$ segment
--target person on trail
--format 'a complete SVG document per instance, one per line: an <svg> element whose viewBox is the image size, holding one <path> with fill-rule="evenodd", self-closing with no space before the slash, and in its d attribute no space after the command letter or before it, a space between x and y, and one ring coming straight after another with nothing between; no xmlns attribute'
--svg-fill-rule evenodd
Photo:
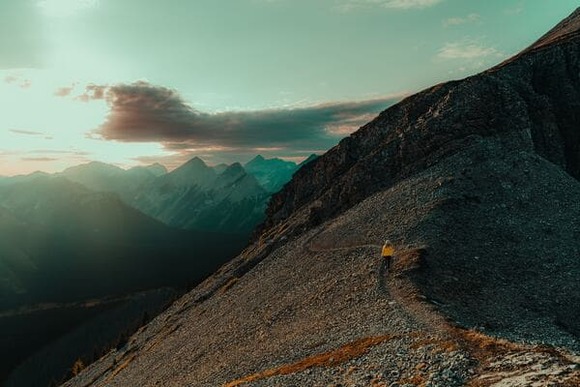
<svg viewBox="0 0 580 387"><path fill-rule="evenodd" d="M382 252L381 254L384 261L386 272L388 272L389 271L393 255L395 250L393 244L388 240L386 240L382 248Z"/></svg>

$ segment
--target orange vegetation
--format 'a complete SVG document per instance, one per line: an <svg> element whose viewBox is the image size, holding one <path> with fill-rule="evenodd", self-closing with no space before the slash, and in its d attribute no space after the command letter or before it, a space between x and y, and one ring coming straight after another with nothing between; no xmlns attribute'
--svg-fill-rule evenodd
<svg viewBox="0 0 580 387"><path fill-rule="evenodd" d="M309 368L315 367L332 366L339 364L362 355L369 351L372 347L394 338L390 335L378 336L363 338L344 345L328 352L311 356L292 364L284 365L257 373L229 382L223 387L235 387L245 383L274 376L279 375L284 375L303 371Z"/></svg>
<svg viewBox="0 0 580 387"><path fill-rule="evenodd" d="M412 384L416 386L421 386L421 387L425 385L426 381L425 377L422 375L418 374L411 377L402 379L401 379L397 382L402 385L407 384Z"/></svg>
<svg viewBox="0 0 580 387"><path fill-rule="evenodd" d="M220 294L222 294L226 292L231 288L237 283L238 279L237 277L233 277L229 279L227 283L223 285L219 291Z"/></svg>

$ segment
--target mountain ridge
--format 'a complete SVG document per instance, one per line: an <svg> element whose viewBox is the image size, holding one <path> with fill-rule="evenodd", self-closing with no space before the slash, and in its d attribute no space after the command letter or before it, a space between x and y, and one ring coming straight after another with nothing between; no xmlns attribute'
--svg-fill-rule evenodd
<svg viewBox="0 0 580 387"><path fill-rule="evenodd" d="M444 155L443 150L435 151L445 143L450 153L459 148L459 136L469 143L469 135L504 135L506 143L532 136L532 141L527 143L530 149L536 147L551 161L561 165L569 165L568 170L576 179L580 178L580 135L573 125L566 122L565 114L573 118L569 121L577 121L578 110L566 101L567 96L558 99L559 119L565 123L566 146L574 149L564 150L559 144L546 144L545 141L558 141L559 133L541 134L542 129L553 130L557 124L545 129L532 121L542 119L532 110L529 114L520 110L526 108L519 93L535 93L519 81L523 77L531 78L532 74L522 70L541 66L528 65L529 59L525 59L525 63L518 68L511 61L494 68L492 72L487 71L459 81L452 81L434 86L409 97L380 113L378 117L342 141L317 161L314 173L308 166L296 173L296 178L281 191L274 195L267 211L269 219L264 227L269 228L314 197L314 186L323 186L322 192L332 191L328 209L317 209L317 213L333 213L342 206L336 207L334 202L339 196L353 204L378 187L383 188L407 176L410 172L429 165ZM451 104L449 98L459 99L458 94L466 99L458 106L466 106L465 111L456 111L452 128L438 128L438 118ZM347 184L351 192L336 192L347 189L334 182L336 177L348 175L354 179L368 175L371 179L370 189L362 182ZM373 166L385 164L373 161L373 159L391 160L391 166L383 166L387 171L387 180L377 178L386 172L381 168L366 173L356 169L365 169L364 163ZM549 85L555 83L566 84L562 89L570 90L569 86L554 72L554 68L547 67L540 76L547 78ZM470 96L468 90L485 87L489 95L500 97L501 101L489 98L484 101L479 97ZM552 106L548 106L539 98L532 94L534 108L553 115ZM318 184L298 183L303 176L320 176L324 170L324 177ZM482 116L478 110L485 112L503 111L505 106L508 110L502 117ZM371 154L380 142L385 144L381 154ZM434 126L434 132L442 132L429 138L428 125ZM579 20L580 9L573 14L573 20ZM417 149L412 146L418 142L421 137L422 147ZM370 154L363 163L357 156ZM577 99L578 89L569 92ZM562 66L558 71L566 73L566 66ZM510 72L501 79L501 71ZM553 147L550 154L545 150L548 146ZM580 36L575 36L571 39L577 43ZM577 76L571 82L578 84L579 80ZM542 87L537 79L535 89ZM564 55L556 48L556 55ZM578 61L577 53L571 60ZM435 157L428 161L429 153ZM532 52L525 55L542 55ZM503 128L513 128L507 133ZM490 122L489 128L481 127ZM513 58L521 58L520 53ZM544 60L552 61L551 57Z"/></svg>
<svg viewBox="0 0 580 387"><path fill-rule="evenodd" d="M429 385L434 386L577 385L580 380L578 353L580 310L580 260L580 165L579 161L580 43L576 35L567 33L563 46L558 39L481 74L428 88L392 106L315 161L302 167L270 202L267 220L255 235L252 245L136 334L126 346L106 356L66 384L71 386L183 384L239 386L326 385ZM392 268L388 269L379 248L387 237L397 246Z"/></svg>

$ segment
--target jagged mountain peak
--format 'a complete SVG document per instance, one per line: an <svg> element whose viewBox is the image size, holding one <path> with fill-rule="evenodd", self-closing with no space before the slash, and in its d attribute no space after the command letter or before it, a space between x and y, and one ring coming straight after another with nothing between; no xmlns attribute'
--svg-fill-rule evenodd
<svg viewBox="0 0 580 387"><path fill-rule="evenodd" d="M265 160L265 158L261 155L256 155L253 159L248 162L248 163L255 162L261 162Z"/></svg>
<svg viewBox="0 0 580 387"><path fill-rule="evenodd" d="M239 162L235 162L227 167L221 174L223 176L236 176L247 173L246 172L245 170Z"/></svg>
<svg viewBox="0 0 580 387"><path fill-rule="evenodd" d="M277 192L285 183L289 181L293 173L297 170L298 166L294 162L288 161L278 158L273 158L267 159L259 155L244 165L244 169L250 174L256 177L259 183L269 192Z"/></svg>
<svg viewBox="0 0 580 387"><path fill-rule="evenodd" d="M143 167L157 177L165 174L168 172L166 167L165 166L160 164L161 163L156 163Z"/></svg>
<svg viewBox="0 0 580 387"><path fill-rule="evenodd" d="M194 157L186 162L176 169L176 170L182 168L206 168L208 167L206 163L200 158L198 157Z"/></svg>
<svg viewBox="0 0 580 387"><path fill-rule="evenodd" d="M175 184L182 185L206 185L211 183L215 179L216 175L215 171L206 164L203 160L198 157L194 157L174 170L167 174L168 178Z"/></svg>
<svg viewBox="0 0 580 387"><path fill-rule="evenodd" d="M295 168L296 164L291 161L287 161L276 157L267 159L260 155L258 155L243 166L249 171L256 169L273 166L278 167Z"/></svg>

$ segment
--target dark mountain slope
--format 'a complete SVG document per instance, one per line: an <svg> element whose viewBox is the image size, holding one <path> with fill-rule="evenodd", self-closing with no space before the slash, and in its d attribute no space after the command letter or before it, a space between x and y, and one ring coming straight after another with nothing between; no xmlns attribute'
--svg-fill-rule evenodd
<svg viewBox="0 0 580 387"><path fill-rule="evenodd" d="M321 157L304 166L271 202L267 220L252 245L133 337L128 346L105 356L67 385L223 385L282 386L305 385L541 386L545 385L574 386L580 384L579 351L580 271L580 192L578 155L580 47L578 34L559 26L538 45L496 68L464 80L442 84L408 98L383 113ZM393 269L388 272L378 252L385 237L394 242L397 248ZM565 25L579 25L579 11Z"/></svg>
<svg viewBox="0 0 580 387"><path fill-rule="evenodd" d="M62 302L170 285L183 285L201 279L243 246L244 240L225 234L185 231L172 229L126 205L115 195L107 193L96 193L63 178L42 177L37 179L0 188L0 204L3 208L0 226L4 230L0 252L1 277L5 288L13 288L13 292L3 292L0 296L0 306L17 305L23 303ZM224 245L223 240L231 240L231 245Z"/></svg>
<svg viewBox="0 0 580 387"><path fill-rule="evenodd" d="M344 140L336 147L295 174L291 183L273 197L268 213L268 222L264 228L270 228L304 205L320 201L316 211L323 220L343 211L370 194L393 184L436 163L444 158L461 150L464 145L480 137L493 137L517 150L534 150L548 160L560 166L576 179L580 179L580 36L576 33L560 34L561 28L557 27L540 41L539 47L533 46L517 58L491 70L464 80L440 84L408 98L383 112L375 119ZM575 26L580 16L574 13L566 23ZM546 40L556 42L548 47L540 43Z"/></svg>

